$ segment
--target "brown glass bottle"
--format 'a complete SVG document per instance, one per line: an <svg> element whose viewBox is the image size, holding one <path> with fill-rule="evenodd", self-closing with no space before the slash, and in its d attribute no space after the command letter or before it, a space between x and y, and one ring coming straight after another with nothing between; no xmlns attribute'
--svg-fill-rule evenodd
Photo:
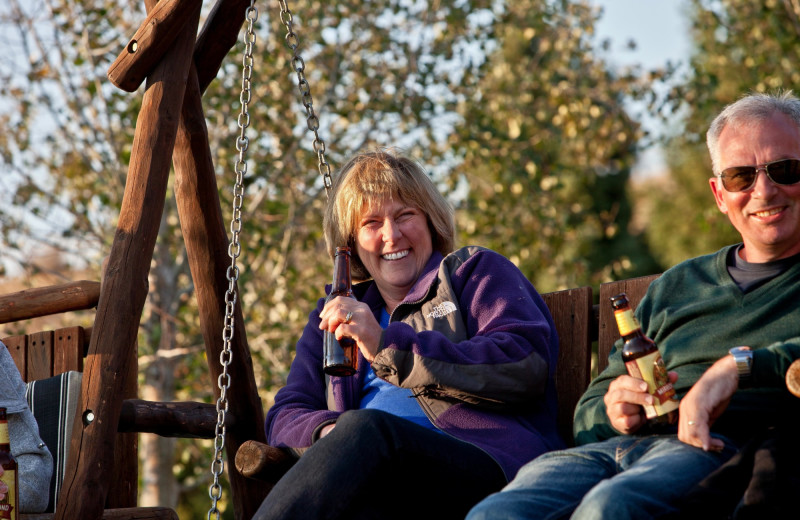
<svg viewBox="0 0 800 520"><path fill-rule="evenodd" d="M6 408L0 408L0 464L3 468L4 472L0 478L8 487L8 492L3 500L0 500L0 519L6 520L7 519L16 520L19 518L18 471L17 463L11 452L8 425L7 421Z"/></svg>
<svg viewBox="0 0 800 520"><path fill-rule="evenodd" d="M347 336L337 340L334 333L324 331L323 352L324 356L323 369L325 373L335 376L351 376L355 373L357 368L358 350L356 342ZM332 289L326 300L326 302L338 296L342 296L354 298L351 286L351 274L350 265L351 251L349 247L337 247L334 260L334 269Z"/></svg>
<svg viewBox="0 0 800 520"><path fill-rule="evenodd" d="M624 342L622 348L622 358L630 376L643 380L648 383L648 391L654 398L653 405L645 405L644 410L648 421L655 424L674 423L677 419L679 403L675 395L675 391L669 379L667 370L656 344L642 332L641 328L635 318L626 294L622 293L611 298L612 305L619 330Z"/></svg>

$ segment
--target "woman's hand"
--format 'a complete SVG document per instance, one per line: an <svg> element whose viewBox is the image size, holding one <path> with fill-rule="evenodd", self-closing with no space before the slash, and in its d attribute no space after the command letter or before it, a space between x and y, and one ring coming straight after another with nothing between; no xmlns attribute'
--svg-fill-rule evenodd
<svg viewBox="0 0 800 520"><path fill-rule="evenodd" d="M628 375L621 375L609 384L609 388L604 397L604 402L606 406L606 412L613 427L622 434L630 434L635 432L643 426L647 420L642 407L646 405L653 405L654 397L647 391L648 387L646 382ZM674 383L677 379L677 373L669 372L670 382Z"/></svg>
<svg viewBox="0 0 800 520"><path fill-rule="evenodd" d="M320 431L319 438L321 439L328 435L334 428L335 427L335 423L331 423L323 427Z"/></svg>
<svg viewBox="0 0 800 520"><path fill-rule="evenodd" d="M383 330L367 305L351 298L339 296L326 303L320 314L320 323L319 328L334 333L337 339L344 337L349 337L355 340L363 356L371 363L377 354L380 339Z"/></svg>

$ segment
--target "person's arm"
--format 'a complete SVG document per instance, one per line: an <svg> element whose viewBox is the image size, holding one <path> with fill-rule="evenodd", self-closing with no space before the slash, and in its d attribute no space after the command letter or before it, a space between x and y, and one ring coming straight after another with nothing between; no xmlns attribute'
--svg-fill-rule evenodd
<svg viewBox="0 0 800 520"><path fill-rule="evenodd" d="M38 426L25 398L25 384L5 345L0 341L0 406L6 407L11 451L18 463L19 493L22 512L35 513L45 511L49 501L49 485L53 470L53 461L51 453L40 438Z"/></svg>
<svg viewBox="0 0 800 520"><path fill-rule="evenodd" d="M740 385L738 368L732 355L726 355L713 364L699 379L681 401L678 438L683 442L707 450L718 450L723 448L723 442L710 436L710 429L714 422L724 411ZM749 385L757 387L785 387L785 375L790 364L796 359L800 358L800 337L754 350Z"/></svg>
<svg viewBox="0 0 800 520"><path fill-rule="evenodd" d="M454 342L444 334L435 330L416 331L410 325L400 322L390 323L383 335L381 348L372 365L378 376L396 385L479 405L496 406L526 404L542 396L557 361L557 336L549 312L540 295L514 264L496 252L485 250L475 253L449 271L448 279L454 293L466 328L466 340Z"/></svg>
<svg viewBox="0 0 800 520"><path fill-rule="evenodd" d="M612 350L609 356L609 363L605 370L592 380L587 389L581 397L576 408L573 423L573 431L577 445L581 445L606 439L622 433L613 427L612 421L607 412L606 396L611 388L612 383L616 382L617 390L621 390L621 385L625 385L629 392L634 392L632 387L637 382L628 376L619 351L621 344L621 339ZM642 414L641 406L632 404L632 408L625 408L625 412L632 416ZM627 420L628 428L634 428L636 422L632 418ZM622 414L622 404L618 403L619 408L618 412Z"/></svg>
<svg viewBox="0 0 800 520"><path fill-rule="evenodd" d="M738 387L739 377L736 363L731 355L727 355L716 362L706 371L681 400L679 411L679 423L678 438L685 443L701 448L706 451L712 450L717 451L724 448L724 444L721 440L711 437L710 432L711 425L724 411Z"/></svg>
<svg viewBox="0 0 800 520"><path fill-rule="evenodd" d="M323 334L319 327L319 315L324 303L324 298L318 302L317 308L311 312L303 333L296 346L296 355L291 366L286 385L279 390L276 396L274 405L269 409L266 419L266 430L268 443L273 446L299 448L309 447L320 436L325 425L334 423L340 412L328 410L326 395L325 377L322 371L322 352Z"/></svg>
<svg viewBox="0 0 800 520"><path fill-rule="evenodd" d="M8 415L9 434L12 452L18 465L20 511L27 513L35 513L42 512L48 507L50 482L53 471L53 462L52 455L39 436L38 426L30 410L26 408L21 412Z"/></svg>

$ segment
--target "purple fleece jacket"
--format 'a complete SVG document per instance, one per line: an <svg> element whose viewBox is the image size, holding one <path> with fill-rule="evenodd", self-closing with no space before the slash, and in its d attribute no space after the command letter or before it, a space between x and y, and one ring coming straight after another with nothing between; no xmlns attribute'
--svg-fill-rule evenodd
<svg viewBox="0 0 800 520"><path fill-rule="evenodd" d="M435 426L446 433L483 449L497 461L510 481L524 463L547 451L564 447L556 428L556 397L553 377L557 359L558 339L549 310L533 286L508 259L488 249L471 246L460 249L444 258L437 252L431 256L420 277L403 302L393 311L389 325L384 331L378 353L372 365L376 375L397 386L412 389L423 410ZM325 302L323 297L309 316L285 385L278 393L265 421L269 444L303 450L318 438L319 430L347 410L358 409L368 362L359 354L359 369L353 377L327 377L322 371L322 337L319 314ZM372 280L354 286L357 299L368 304L378 320L385 304Z"/></svg>

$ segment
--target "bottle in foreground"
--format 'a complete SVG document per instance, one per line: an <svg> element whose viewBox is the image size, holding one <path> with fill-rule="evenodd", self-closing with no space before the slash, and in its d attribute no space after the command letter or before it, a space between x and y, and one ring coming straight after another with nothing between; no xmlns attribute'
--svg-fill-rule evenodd
<svg viewBox="0 0 800 520"><path fill-rule="evenodd" d="M0 408L0 464L3 468L4 472L0 478L8 487L8 492L3 500L0 500L0 519L7 520L5 519L15 520L19 519L18 465L11 452L9 433L7 419L6 408Z"/></svg>
<svg viewBox="0 0 800 520"><path fill-rule="evenodd" d="M357 366L358 351L356 343L352 338L346 337L337 340L334 333L325 330L323 344L324 361L323 368L325 373L335 376L351 376L356 372ZM354 298L351 287L352 283L350 265L351 251L349 247L337 247L334 260L334 269L332 290L326 299L326 302L338 296Z"/></svg>
<svg viewBox="0 0 800 520"><path fill-rule="evenodd" d="M622 293L611 298L612 305L619 330L624 342L622 348L622 358L630 376L643 380L648 384L648 391L654 398L653 405L644 406L645 415L651 424L674 423L677 419L679 403L676 397L672 383L670 383L667 370L660 353L655 343L643 333L640 326L635 318L626 294Z"/></svg>

